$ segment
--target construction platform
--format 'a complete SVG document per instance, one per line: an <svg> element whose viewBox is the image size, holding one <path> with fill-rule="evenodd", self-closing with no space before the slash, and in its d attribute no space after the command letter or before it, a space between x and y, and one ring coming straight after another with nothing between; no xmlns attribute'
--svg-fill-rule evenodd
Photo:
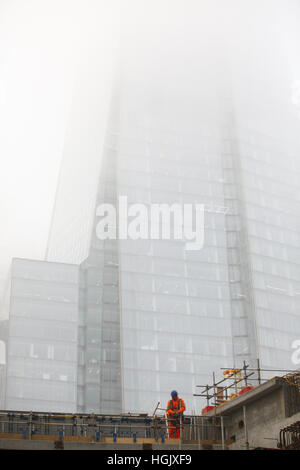
<svg viewBox="0 0 300 470"><path fill-rule="evenodd" d="M133 415L121 415L69 414L10 411L0 411L0 449L60 449L127 450L137 449L144 450L188 450L211 449L225 449L230 443L226 441L225 430L221 428L221 422L214 417L204 416L185 416L181 425L181 439L168 439L168 429L166 420L164 416Z"/></svg>
<svg viewBox="0 0 300 470"><path fill-rule="evenodd" d="M0 449L14 449L47 450L54 449L77 450L167 450L179 451L192 450L246 450L267 448L272 449L300 449L300 371L290 371L283 376L264 379L260 376L261 371L273 372L265 369L251 369L244 363L243 369L226 369L222 380L216 382L214 373L212 385L198 386L204 390L196 395L207 398L207 405L202 411L202 415L185 415L180 423L181 431L181 439L168 439L168 424L165 415L155 414L162 409L157 406L152 416L145 414L126 414L114 415L92 414L68 414L22 411L0 411ZM258 372L258 379L252 376Z"/></svg>

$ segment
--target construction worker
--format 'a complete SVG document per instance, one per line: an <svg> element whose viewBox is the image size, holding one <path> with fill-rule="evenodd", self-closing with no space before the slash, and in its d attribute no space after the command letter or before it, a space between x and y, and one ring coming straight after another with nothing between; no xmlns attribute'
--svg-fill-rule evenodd
<svg viewBox="0 0 300 470"><path fill-rule="evenodd" d="M171 395L172 399L168 401L167 412L169 431L169 439L180 439L180 430L182 419L183 414L186 408L185 405L184 400L178 397L178 394L176 390L172 390Z"/></svg>

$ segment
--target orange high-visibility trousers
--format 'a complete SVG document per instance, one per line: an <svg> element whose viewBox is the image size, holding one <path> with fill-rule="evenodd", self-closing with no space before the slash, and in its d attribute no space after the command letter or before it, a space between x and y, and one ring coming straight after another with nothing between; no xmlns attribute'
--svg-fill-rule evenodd
<svg viewBox="0 0 300 470"><path fill-rule="evenodd" d="M179 418L175 419L169 416L168 422L168 426L169 438L172 439L179 439L181 432L180 434L181 428L180 430L181 424L181 419Z"/></svg>
<svg viewBox="0 0 300 470"><path fill-rule="evenodd" d="M169 424L169 439L179 439L180 437L180 426L176 427L172 426L174 425Z"/></svg>

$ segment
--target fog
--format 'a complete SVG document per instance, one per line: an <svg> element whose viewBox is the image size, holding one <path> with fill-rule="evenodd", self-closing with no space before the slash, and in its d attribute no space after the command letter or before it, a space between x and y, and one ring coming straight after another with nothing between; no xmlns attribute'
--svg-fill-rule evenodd
<svg viewBox="0 0 300 470"><path fill-rule="evenodd" d="M175 90L188 100L191 95L195 101L194 112L203 115L214 106L222 107L226 101L235 115L237 122L269 129L288 127L283 117L290 113L291 118L296 116L300 109L293 108L293 94L299 83L299 34L298 30L299 14L299 1L286 2L266 0L253 2L233 0L221 1L214 1L188 2L188 6L181 1L169 2L135 2L134 14L129 19L123 33L127 39L126 60L125 69L141 67L140 60L147 69L147 78L144 83L138 85L147 87L154 82L156 86L165 90L170 88ZM210 95L205 104L205 108L197 106L197 100L204 98Z"/></svg>
<svg viewBox="0 0 300 470"><path fill-rule="evenodd" d="M68 134L48 249L48 260L79 262L86 256L93 215L93 206L97 185L105 128L113 84L117 83L128 103L127 114L123 112L123 120L129 122L134 114L141 113L141 125L147 125L147 114L156 113L157 122L174 130L195 132L206 127L219 136L224 126L231 127L238 138L240 129L247 129L282 140L287 151L295 152L298 143L298 129L300 113L299 54L299 0L292 0L287 3L280 0L247 1L229 0L190 1L186 3L180 0L159 2L129 0L120 4L120 31L115 36L115 42L120 38L115 65L113 60L105 67L101 82L107 84L97 91L99 73L93 73L90 63L80 73L85 76L85 83L89 84L89 97L84 86L79 86L73 96L73 106L68 127ZM140 107L145 101L148 112ZM87 133L84 122L88 122L89 129ZM84 114L80 113L84 102ZM273 159L281 158L273 155Z"/></svg>
<svg viewBox="0 0 300 470"><path fill-rule="evenodd" d="M56 191L59 178L67 133L71 122L83 123L93 120L94 107L88 108L83 104L91 81L98 82L97 92L101 96L104 81L102 77L108 60L111 56L111 41L115 34L113 23L118 20L118 13L114 9L117 2L65 0L44 1L36 0L1 0L0 5L0 155L1 161L0 184L0 208L1 220L0 243L0 275L1 291L5 284L10 263L12 257L24 257L41 259L45 257ZM74 94L80 103L75 112L73 105Z"/></svg>
<svg viewBox="0 0 300 470"><path fill-rule="evenodd" d="M299 16L300 5L298 0L240 1L236 0L166 1L127 0L119 7L118 2L96 1L2 1L0 5L0 107L1 203L1 262L0 279L4 280L12 256L45 257L56 193L58 200L55 213L53 241L55 245L55 222L61 231L63 222L66 231L70 221L68 217L80 212L80 201L90 202L94 199L101 155L101 147L114 68L114 55L118 54L118 70L129 82L127 87L138 88L145 94L157 87L161 96L175 94L177 101L174 119L185 121L185 113L193 114L196 128L198 119L228 120L228 112L238 126L253 126L272 135L285 134L287 145L292 145L291 138L300 114ZM74 164L74 149L78 148L75 140L94 149L84 156L79 152L78 164ZM84 167L87 176L89 192L79 182ZM121 35L119 53L115 52L120 28ZM72 179L68 164L68 155L71 155ZM182 108L178 108L178 95L182 98ZM59 176L63 190L58 188ZM59 253L63 256L64 246Z"/></svg>

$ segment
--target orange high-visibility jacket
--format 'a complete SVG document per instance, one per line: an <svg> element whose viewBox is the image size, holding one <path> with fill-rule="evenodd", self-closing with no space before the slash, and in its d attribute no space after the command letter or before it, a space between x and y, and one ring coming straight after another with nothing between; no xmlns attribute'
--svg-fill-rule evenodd
<svg viewBox="0 0 300 470"><path fill-rule="evenodd" d="M183 399L179 398L178 397L176 401L172 399L170 400L169 400L167 408L167 415L172 415L176 412L179 413L183 413L185 410L186 409L185 404Z"/></svg>

